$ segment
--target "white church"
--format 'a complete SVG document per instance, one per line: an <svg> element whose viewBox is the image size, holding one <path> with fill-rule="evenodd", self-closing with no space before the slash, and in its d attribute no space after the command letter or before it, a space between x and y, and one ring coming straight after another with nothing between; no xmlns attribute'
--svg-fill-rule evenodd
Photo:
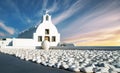
<svg viewBox="0 0 120 73"><path fill-rule="evenodd" d="M11 38L1 39L0 42L0 49L1 47L6 48L32 48L41 47L42 42L46 40L49 41L49 46L51 47L59 45L57 44L60 43L60 34L55 26L52 22L51 17L47 12L44 16L43 14L43 19L42 23L40 23L36 30L33 34L33 38L29 39L31 38Z"/></svg>

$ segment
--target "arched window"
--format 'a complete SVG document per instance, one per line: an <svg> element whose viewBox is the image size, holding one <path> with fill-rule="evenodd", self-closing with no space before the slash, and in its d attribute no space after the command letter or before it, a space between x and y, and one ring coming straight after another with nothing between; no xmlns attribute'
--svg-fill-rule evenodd
<svg viewBox="0 0 120 73"><path fill-rule="evenodd" d="M56 37L54 36L52 36L52 42L56 42Z"/></svg>
<svg viewBox="0 0 120 73"><path fill-rule="evenodd" d="M48 35L49 33L49 29L45 29L45 34Z"/></svg>
<svg viewBox="0 0 120 73"><path fill-rule="evenodd" d="M42 42L42 36L38 36L38 42Z"/></svg>
<svg viewBox="0 0 120 73"><path fill-rule="evenodd" d="M49 20L49 16L47 14L46 19L47 22Z"/></svg>

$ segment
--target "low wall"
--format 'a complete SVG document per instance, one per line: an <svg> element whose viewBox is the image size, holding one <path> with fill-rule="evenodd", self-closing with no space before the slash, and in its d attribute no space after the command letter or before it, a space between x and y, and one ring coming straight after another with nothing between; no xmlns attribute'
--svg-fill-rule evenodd
<svg viewBox="0 0 120 73"><path fill-rule="evenodd" d="M6 47L2 47L0 48L11 49L36 49L35 46L28 46L30 47L26 46L15 46L17 47L11 46L4 46Z"/></svg>
<svg viewBox="0 0 120 73"><path fill-rule="evenodd" d="M14 39L13 42L13 47L17 47L22 46L26 47L30 46L34 46L35 44L33 43L35 43L33 39L24 39L18 38L20 39Z"/></svg>

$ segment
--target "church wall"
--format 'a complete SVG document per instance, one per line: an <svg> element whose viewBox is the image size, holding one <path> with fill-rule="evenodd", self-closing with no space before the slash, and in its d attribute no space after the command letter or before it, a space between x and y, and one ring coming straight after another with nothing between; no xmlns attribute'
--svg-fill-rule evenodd
<svg viewBox="0 0 120 73"><path fill-rule="evenodd" d="M50 46L57 46L57 45L60 41L60 40L59 36L60 38L60 34L51 34L50 36L49 34L50 39L49 43L50 41ZM47 36L47 35L43 35L39 33L40 34L35 33L34 35L35 45L37 46L41 46L41 45L42 41L45 41L43 40L45 40L45 36ZM40 43L39 41L38 43L38 36L42 36L42 40ZM54 42L52 42L52 36L55 36L56 37L56 41Z"/></svg>

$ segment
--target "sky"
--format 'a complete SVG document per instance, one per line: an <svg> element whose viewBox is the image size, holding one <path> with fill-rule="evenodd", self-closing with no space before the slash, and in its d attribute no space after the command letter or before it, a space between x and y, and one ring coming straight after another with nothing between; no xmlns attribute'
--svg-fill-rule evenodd
<svg viewBox="0 0 120 73"><path fill-rule="evenodd" d="M120 46L120 0L0 0L0 38L4 38L17 37L18 34L23 31L32 27L36 25L38 25L38 23L42 21L42 15L46 13L44 12L47 11L52 17L52 21L54 25L58 28L58 30L61 35L61 40L62 42L73 43L76 45L83 46Z"/></svg>

